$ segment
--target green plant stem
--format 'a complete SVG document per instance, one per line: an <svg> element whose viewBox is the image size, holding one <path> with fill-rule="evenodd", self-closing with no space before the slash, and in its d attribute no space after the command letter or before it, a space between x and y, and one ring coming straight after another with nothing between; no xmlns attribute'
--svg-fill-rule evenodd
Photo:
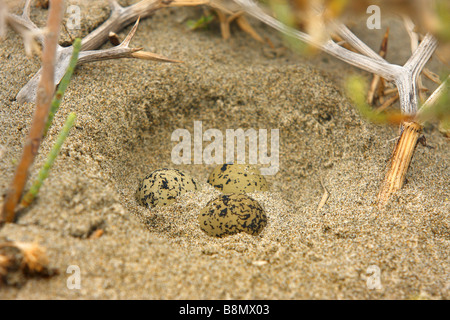
<svg viewBox="0 0 450 320"><path fill-rule="evenodd" d="M52 123L54 117L60 106L64 93L67 88L76 66L78 59L79 52L81 47L81 39L77 38L73 44L73 50L70 62L66 72L60 83L54 96L52 101L50 110L43 134L43 137L45 137Z"/></svg>
<svg viewBox="0 0 450 320"><path fill-rule="evenodd" d="M48 155L45 163L39 172L37 179L36 179L28 192L26 193L21 202L21 205L25 207L29 206L33 201L37 195L44 181L48 176L50 170L52 166L60 151L62 145L66 139L71 129L76 118L76 113L70 113L59 135L55 144L52 149Z"/></svg>

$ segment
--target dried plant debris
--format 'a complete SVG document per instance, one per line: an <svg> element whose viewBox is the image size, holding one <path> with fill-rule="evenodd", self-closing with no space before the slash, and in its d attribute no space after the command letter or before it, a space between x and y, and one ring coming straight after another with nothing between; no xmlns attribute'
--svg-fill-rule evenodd
<svg viewBox="0 0 450 320"><path fill-rule="evenodd" d="M36 6L37 8L48 9L49 5L49 0L36 0Z"/></svg>
<svg viewBox="0 0 450 320"><path fill-rule="evenodd" d="M0 287L6 285L20 287L26 282L27 278L36 277L42 277L46 278L59 274L57 269L48 267L49 261L45 249L36 243L6 241L1 243L0 244Z"/></svg>

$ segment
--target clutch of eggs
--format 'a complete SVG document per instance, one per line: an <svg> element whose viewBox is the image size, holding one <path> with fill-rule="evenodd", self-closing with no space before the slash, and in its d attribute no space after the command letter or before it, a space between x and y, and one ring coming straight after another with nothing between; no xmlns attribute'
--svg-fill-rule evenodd
<svg viewBox="0 0 450 320"><path fill-rule="evenodd" d="M200 212L198 216L200 227L208 236L221 237L243 232L253 235L257 235L263 230L267 223L266 213L259 203L245 194L246 193L269 190L268 185L265 179L256 168L250 166L238 164L226 164L215 167L206 181L224 194L209 202ZM138 203L149 208L170 205L176 201L177 197L189 191L195 191L199 189L197 184L193 178L180 170L163 168L152 172L140 181L136 196Z"/></svg>

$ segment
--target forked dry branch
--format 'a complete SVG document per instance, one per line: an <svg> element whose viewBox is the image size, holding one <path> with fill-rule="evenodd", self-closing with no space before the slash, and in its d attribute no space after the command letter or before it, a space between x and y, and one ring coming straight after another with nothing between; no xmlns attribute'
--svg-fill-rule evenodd
<svg viewBox="0 0 450 320"><path fill-rule="evenodd" d="M336 23L333 24L334 30L352 47L361 53L356 53L341 46L331 39L321 42L307 34L286 25L268 14L253 0L236 0L248 14L283 33L289 36L307 43L349 64L379 76L389 81L394 82L398 90L401 109L403 114L414 117L419 111L419 95L418 80L426 64L435 51L438 45L437 39L430 33L426 34L420 43L415 49L412 55L405 64L401 66L389 63L365 44L344 25ZM391 158L391 165L386 175L378 198L380 207L384 206L392 194L403 186L408 168L413 156L416 145L422 129L422 124L414 122L403 123L401 130L401 134ZM441 90L437 94L431 96L434 100ZM424 105L431 105L427 100Z"/></svg>

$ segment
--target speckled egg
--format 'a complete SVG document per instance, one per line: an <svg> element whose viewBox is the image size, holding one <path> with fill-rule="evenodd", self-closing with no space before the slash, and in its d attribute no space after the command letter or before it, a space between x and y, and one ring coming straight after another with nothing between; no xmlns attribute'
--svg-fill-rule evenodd
<svg viewBox="0 0 450 320"><path fill-rule="evenodd" d="M207 182L217 189L226 194L229 193L247 193L261 191L267 191L269 190L267 182L263 175L261 175L258 169L254 167L242 164L224 164L214 168L209 177Z"/></svg>
<svg viewBox="0 0 450 320"><path fill-rule="evenodd" d="M244 194L229 194L222 195L215 199L210 201L200 212L198 218L201 229L208 235L216 237L222 237L235 234L241 232L245 232L251 235L258 235L267 224L267 217L264 210L257 201Z"/></svg>
<svg viewBox="0 0 450 320"><path fill-rule="evenodd" d="M176 199L179 196L189 191L194 191L198 189L196 182L188 175L177 169L169 169L165 168L156 170L147 176L140 182L138 190L136 193L136 198L139 204L147 207L164 206L172 204Z"/></svg>

